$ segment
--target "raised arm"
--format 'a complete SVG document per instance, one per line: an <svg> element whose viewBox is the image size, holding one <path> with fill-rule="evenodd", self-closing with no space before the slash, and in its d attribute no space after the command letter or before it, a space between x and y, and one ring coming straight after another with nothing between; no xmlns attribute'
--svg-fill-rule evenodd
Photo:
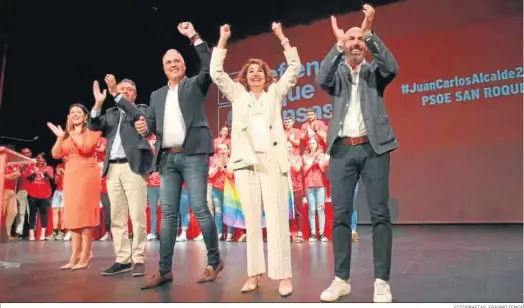
<svg viewBox="0 0 524 308"><path fill-rule="evenodd" d="M337 70L343 58L343 53L337 45L334 45L321 63L317 74L315 80L319 87L325 91L330 95L334 96L337 92L336 75Z"/></svg>
<svg viewBox="0 0 524 308"><path fill-rule="evenodd" d="M276 91L283 99L289 92L297 83L300 71L301 65L300 59L296 47L291 47L289 40L283 33L282 28L280 23L273 22L272 29L275 34L279 40L284 49L284 54L287 63L287 67L285 73L281 76L280 80L276 84Z"/></svg>
<svg viewBox="0 0 524 308"><path fill-rule="evenodd" d="M375 12L374 8L367 4L363 6L363 10L365 17L361 28L362 30L363 38L367 48L370 52L376 63L376 68L381 76L387 83L391 82L398 73L398 64L392 54L379 38L372 30L372 23L374 19Z"/></svg>
<svg viewBox="0 0 524 308"><path fill-rule="evenodd" d="M243 89L241 85L232 80L230 76L225 72L223 67L225 58L227 53L227 43L231 34L230 26L226 24L220 27L220 37L219 41L217 45L213 50L211 58L210 70L210 74L212 81L216 84L219 89L232 104L236 99Z"/></svg>
<svg viewBox="0 0 524 308"><path fill-rule="evenodd" d="M318 73L316 77L316 82L320 88L327 92L329 95L333 96L337 95L337 84L336 73L338 68L340 64L343 60L344 50L344 43L346 39L344 31L338 27L336 19L334 16L331 16L331 23L333 32L337 40L337 42L331 49L327 55L321 63Z"/></svg>
<svg viewBox="0 0 524 308"><path fill-rule="evenodd" d="M178 29L180 33L188 38L191 42L194 47L197 54L199 58L201 66L200 70L197 76L193 79L197 86L200 91L205 95L208 91L211 84L210 69L211 53L208 46L206 42L203 41L190 22L183 22L178 25Z"/></svg>
<svg viewBox="0 0 524 308"><path fill-rule="evenodd" d="M366 45L375 61L377 69L381 77L387 81L387 83L391 82L398 73L399 67L397 62L388 48L387 48L376 34L370 31L364 38Z"/></svg>
<svg viewBox="0 0 524 308"><path fill-rule="evenodd" d="M101 115L101 109L107 94L107 90L102 91L101 93L98 81L94 81L93 86L93 92L95 99L95 103L88 117L88 129L95 131L101 131L104 133L107 127L107 122L106 117Z"/></svg>

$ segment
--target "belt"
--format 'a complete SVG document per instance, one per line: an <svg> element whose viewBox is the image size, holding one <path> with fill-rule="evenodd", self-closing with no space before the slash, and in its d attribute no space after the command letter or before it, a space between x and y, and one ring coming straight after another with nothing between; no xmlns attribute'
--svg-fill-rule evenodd
<svg viewBox="0 0 524 308"><path fill-rule="evenodd" d="M344 144L353 145L359 145L364 144L369 142L369 140L367 136L362 136L358 137L342 137L342 140Z"/></svg>
<svg viewBox="0 0 524 308"><path fill-rule="evenodd" d="M169 148L165 148L164 150L168 152L175 153L179 153L183 152L183 147L173 147Z"/></svg>
<svg viewBox="0 0 524 308"><path fill-rule="evenodd" d="M128 163L128 162L127 158L120 158L116 159L109 159L109 163L112 164L121 164Z"/></svg>

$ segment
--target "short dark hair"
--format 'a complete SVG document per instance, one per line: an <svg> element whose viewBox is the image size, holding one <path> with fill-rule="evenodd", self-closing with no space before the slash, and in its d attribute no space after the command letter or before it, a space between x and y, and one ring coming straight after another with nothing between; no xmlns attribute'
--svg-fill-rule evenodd
<svg viewBox="0 0 524 308"><path fill-rule="evenodd" d="M124 83L125 82L131 84L135 89L136 91L136 86L135 82L130 79L126 78L122 79L118 84Z"/></svg>

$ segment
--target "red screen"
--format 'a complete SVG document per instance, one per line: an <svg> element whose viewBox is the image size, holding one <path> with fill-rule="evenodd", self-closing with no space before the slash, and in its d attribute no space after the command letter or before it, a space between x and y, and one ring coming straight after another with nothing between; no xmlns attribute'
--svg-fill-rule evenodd
<svg viewBox="0 0 524 308"><path fill-rule="evenodd" d="M522 46L523 42L521 2L509 0L474 0L452 1L409 0L377 8L373 29L391 51L399 64L400 73L386 90L385 103L394 130L400 143L400 148L392 153L390 185L392 220L397 223L462 223L485 222L522 222L523 197L522 164L522 119L523 111ZM315 83L314 78L321 62L334 43L330 22L326 19L307 25L285 29L285 34L298 49L303 67L298 84L289 94L283 105L283 116L294 116L297 128L304 122L306 108L315 107L318 118L329 124L331 113L330 98ZM230 44L225 65L226 71L236 73L248 58L260 58L268 62L279 77L285 66L281 45L272 32ZM208 119L216 135L220 126L231 123L230 106L213 85L206 103ZM345 30L361 24L363 16L361 11L337 17L339 26ZM359 215L367 211L365 193L359 195ZM402 94L406 86L410 93Z"/></svg>

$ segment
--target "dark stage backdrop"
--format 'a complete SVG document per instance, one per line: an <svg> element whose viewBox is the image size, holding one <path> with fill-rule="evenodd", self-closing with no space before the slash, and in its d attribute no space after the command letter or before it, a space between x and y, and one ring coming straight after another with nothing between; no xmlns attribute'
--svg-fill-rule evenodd
<svg viewBox="0 0 524 308"><path fill-rule="evenodd" d="M522 3L517 0L440 0L407 0L378 8L373 29L391 50L400 65L400 73L386 91L385 101L392 125L401 145L392 155L390 204L395 223L435 223L522 222L523 195L522 164L523 67L522 58ZM297 127L305 121L305 108L313 106L317 111L317 117L329 123L331 116L330 98L313 82L320 63L335 42L328 19L308 25L286 29L286 34L299 51L303 66L300 80L284 102L283 115L295 117ZM285 66L281 46L273 34L264 34L237 42L229 47L225 70L234 75L249 57L266 59L279 77ZM222 125L231 123L230 105L213 86L208 98L207 113L214 132ZM337 17L343 29L361 25L363 13L356 12ZM370 221L363 188L358 200L359 222Z"/></svg>

